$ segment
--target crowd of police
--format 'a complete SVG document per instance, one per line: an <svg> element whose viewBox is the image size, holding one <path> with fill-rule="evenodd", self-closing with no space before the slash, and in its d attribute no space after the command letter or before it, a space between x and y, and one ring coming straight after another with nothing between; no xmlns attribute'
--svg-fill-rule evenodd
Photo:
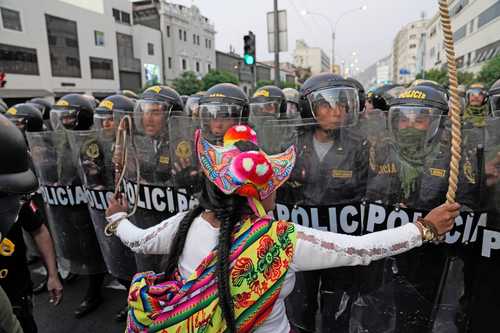
<svg viewBox="0 0 500 333"><path fill-rule="evenodd" d="M180 96L172 87L151 86L139 96L130 91L123 91L99 101L90 95L66 94L53 105L44 99L37 98L9 107L0 100L1 126L6 126L2 119L8 119L23 133L30 153L31 167L38 177L39 189L15 199L21 207L16 223L2 227L2 255L0 259L0 285L6 293L24 332L37 332L32 313L32 294L49 290L51 303L57 304L61 301L64 283L79 275L88 276L88 288L74 315L79 318L96 309L102 301L101 290L105 275L110 274L127 289L135 272L162 269L162 256L134 254L115 238L106 236L104 212L117 187L127 198L132 211L131 221L142 228L150 227L195 204L201 181L193 146L194 134L197 129L213 144L221 144L225 131L235 124L248 124L254 128L267 153L276 153L293 144L297 150L297 162L290 179L277 193L278 206L289 207L287 219L313 227L359 235L370 231L363 227L355 227L345 208L358 204L361 226L369 213L367 202L388 209L425 212L445 201L448 184L451 138L448 89L432 81L417 80L409 86L385 85L366 92L359 81L325 72L309 78L299 90L269 86L260 87L250 98L237 86L223 82L191 96ZM287 313L296 332L441 332L439 320L449 311L454 332L479 331L489 321L485 318L500 306L494 277L500 277L494 261L478 257L474 245L454 246L442 244L429 244L400 256L373 263L368 267L331 269L297 274L295 290L287 300ZM488 212L488 226L494 228L500 192L496 185L500 168L500 137L500 79L489 90L480 83L461 88L462 152L457 199L469 214ZM47 281L33 288L28 267L22 229L31 235L47 270ZM6 160L0 170L5 174L22 167L17 160ZM11 132L0 129L0 151L13 148L4 146ZM116 314L116 320L125 321L126 306ZM492 275L486 284L482 282L484 271ZM6 190L1 188L0 198L9 197ZM332 217L332 208L340 213Z"/></svg>

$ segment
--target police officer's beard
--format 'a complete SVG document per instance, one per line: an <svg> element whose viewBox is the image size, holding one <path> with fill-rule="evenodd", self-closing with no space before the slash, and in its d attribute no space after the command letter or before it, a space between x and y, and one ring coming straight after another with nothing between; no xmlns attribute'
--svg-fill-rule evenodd
<svg viewBox="0 0 500 333"><path fill-rule="evenodd" d="M423 161L426 154L425 143L426 135L427 131L413 128L406 129L399 130L399 141L398 143L400 155L400 161L399 176L403 193L404 199L408 199L411 194L416 190L416 185L418 178L422 171Z"/></svg>

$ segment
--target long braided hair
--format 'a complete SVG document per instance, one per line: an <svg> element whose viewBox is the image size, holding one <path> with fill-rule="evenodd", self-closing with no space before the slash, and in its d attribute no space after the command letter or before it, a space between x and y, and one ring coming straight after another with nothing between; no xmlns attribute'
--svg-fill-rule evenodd
<svg viewBox="0 0 500 333"><path fill-rule="evenodd" d="M233 233L245 215L253 215L246 198L238 195L226 195L213 184L208 179L204 177L204 183L199 200L200 204L185 215L179 226L166 259L165 272L166 277L171 276L178 267L179 260L184 248L189 229L195 218L205 210L213 211L220 224L218 243L216 250L218 255L216 267L216 272L218 287L219 302L227 327L227 332L236 333L236 325L233 301L231 296L229 279L230 269L230 262L229 258L230 254ZM238 142L236 144L241 151L258 150L256 146L247 142Z"/></svg>

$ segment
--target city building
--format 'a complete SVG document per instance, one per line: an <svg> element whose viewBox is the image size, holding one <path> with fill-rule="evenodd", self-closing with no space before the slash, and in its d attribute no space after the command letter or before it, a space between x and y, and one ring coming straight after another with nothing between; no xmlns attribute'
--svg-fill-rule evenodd
<svg viewBox="0 0 500 333"><path fill-rule="evenodd" d="M361 82L366 89L369 89L375 86L391 83L392 82L391 77L390 69L391 59L391 54L379 60L372 65L367 68L362 72L354 77Z"/></svg>
<svg viewBox="0 0 500 333"><path fill-rule="evenodd" d="M296 83L296 76L295 71L296 69L294 65L290 63L286 62L284 63L280 63L280 81L291 83ZM274 61L263 61L262 63L267 65L271 67L272 68L271 73L271 81L274 81L275 77L274 67Z"/></svg>
<svg viewBox="0 0 500 333"><path fill-rule="evenodd" d="M200 79L212 69L215 69L216 60L215 41L215 29L213 24L206 17L202 16L199 9L195 6L188 7L178 4L170 3L164 0L147 0L143 1L133 2L133 14L135 24L141 24L161 31L163 43L163 55L165 71L165 81L169 83L186 71L194 71Z"/></svg>
<svg viewBox="0 0 500 333"><path fill-rule="evenodd" d="M330 71L330 59L326 53L322 49L318 47L310 47L306 44L304 40L296 40L296 47L293 54L294 64L295 67L306 68L310 68L312 75L324 72Z"/></svg>
<svg viewBox="0 0 500 333"><path fill-rule="evenodd" d="M377 62L376 75L376 84L387 84L392 82L391 77L392 79L391 72L391 63L392 55L390 55L384 58L383 58Z"/></svg>
<svg viewBox="0 0 500 333"><path fill-rule="evenodd" d="M5 88L0 89L0 96L10 103L21 101L31 97L50 96L57 98L65 94L73 92L93 94L100 99L121 89L139 90L148 79L162 76L160 31L146 27L132 25L132 4L127 0L89 0L85 2L74 0L48 0L37 2L35 7L32 1L24 0L3 0L0 4L0 71L6 72L7 82Z"/></svg>
<svg viewBox="0 0 500 333"><path fill-rule="evenodd" d="M216 52L216 66L217 70L227 71L231 73L239 79L239 86L243 89L246 94L251 94L253 85L252 78L253 80L252 68L244 63L243 57L233 52L226 53L218 50ZM263 63L257 62L256 65L257 76L256 81L266 80L267 81L271 79L271 75L272 67Z"/></svg>
<svg viewBox="0 0 500 333"><path fill-rule="evenodd" d="M422 61L424 50L421 44L425 43L426 35L426 29L428 20L422 18L422 19L410 23L403 27L397 34L393 42L392 57L392 81L399 83L408 83L414 80L418 72L419 65Z"/></svg>
<svg viewBox="0 0 500 333"><path fill-rule="evenodd" d="M449 2L452 27L454 32L455 50L457 62L458 70L476 73L479 72L483 64L500 53L500 1L496 0L453 0ZM438 12L429 23L427 27L428 35L424 66L426 70L442 68L446 67L446 56Z"/></svg>

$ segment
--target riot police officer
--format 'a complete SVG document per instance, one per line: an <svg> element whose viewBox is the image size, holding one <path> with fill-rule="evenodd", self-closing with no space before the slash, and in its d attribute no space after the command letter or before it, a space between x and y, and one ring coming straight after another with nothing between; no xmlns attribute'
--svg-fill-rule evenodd
<svg viewBox="0 0 500 333"><path fill-rule="evenodd" d="M0 114L0 129L1 153L5 160L0 168L0 210L1 214L0 235L0 286L7 294L24 332L36 332L37 328L33 317L32 288L32 283L26 259L26 246L23 239L22 230L26 230L34 239L46 262L49 278L50 303L58 304L62 296L62 286L58 278L54 252L52 242L48 230L34 208L30 206L22 195L28 195L37 190L38 182L30 166L27 147L22 135L4 116ZM19 329L12 326L8 329L3 327L5 318L2 314L1 330L7 332L19 332ZM2 303L2 312L7 311L6 304Z"/></svg>
<svg viewBox="0 0 500 333"><path fill-rule="evenodd" d="M296 119L300 118L300 111L299 106L300 94L296 89L292 88L284 88L283 91L287 104L286 118L289 119Z"/></svg>
<svg viewBox="0 0 500 333"><path fill-rule="evenodd" d="M249 114L249 103L248 98L242 89L235 85L230 83L223 83L212 86L207 92L205 96L201 97L199 103L201 119L201 126L203 134L211 143L217 144L221 144L225 132L233 125L247 121Z"/></svg>
<svg viewBox="0 0 500 333"><path fill-rule="evenodd" d="M358 87L352 82L332 73L322 73L309 78L300 89L303 118L314 118L314 124L299 134L297 146L297 161L288 185L278 193L277 202L317 207L324 206L344 205L361 201L366 183L367 167L367 142L356 133L355 126L358 118L359 106ZM318 307L318 297L322 332L333 331L337 332L348 331L349 326L350 304L356 288L354 269L342 268L313 272L306 272L297 276L296 288L289 298L287 308L290 320L296 329L305 332L314 332Z"/></svg>
<svg viewBox="0 0 500 333"><path fill-rule="evenodd" d="M89 99L79 94L69 94L62 97L53 107L50 112L50 120L53 130L67 129L68 130L89 130L93 123L93 118L94 108Z"/></svg>
<svg viewBox="0 0 500 333"><path fill-rule="evenodd" d="M46 129L51 130L50 119L50 111L52 107L52 103L47 100L43 98L34 98L30 100L27 102L37 105L42 114L42 115Z"/></svg>
<svg viewBox="0 0 500 333"><path fill-rule="evenodd" d="M185 104L185 114L190 117L197 119L200 117L199 112L199 102L202 97L206 95L206 91L201 91L189 96Z"/></svg>
<svg viewBox="0 0 500 333"><path fill-rule="evenodd" d="M106 97L99 105L95 110L93 123L95 129L101 129L110 130L114 128L113 112L116 111L133 112L135 107L135 102L129 98L124 95L117 94Z"/></svg>
<svg viewBox="0 0 500 333"><path fill-rule="evenodd" d="M428 85L418 85L403 92L390 103L388 122L392 137L370 148L370 171L367 187L367 199L372 202L379 202L388 207L397 206L419 211L426 211L445 201L448 184L450 153L450 132L443 126L448 110L448 103L443 92ZM423 332L432 330L432 312L436 297L440 292L439 283L445 268L446 252L443 246L429 244L416 251L411 251L396 258L391 270L386 270L385 273L396 272L395 278L397 290L395 300L396 332ZM383 279L383 262L370 265L371 281L377 282L376 274L380 283Z"/></svg>
<svg viewBox="0 0 500 333"><path fill-rule="evenodd" d="M23 133L25 136L25 132L37 132L43 130L43 120L41 112L30 103L21 103L23 104L18 104L8 109L5 114L9 120L15 124Z"/></svg>
<svg viewBox="0 0 500 333"><path fill-rule="evenodd" d="M170 179L172 168L169 151L169 135L168 131L169 123L169 119L174 112L183 112L183 104L180 95L173 89L167 86L153 86L144 91L135 108L136 118L136 126L141 135L141 139L137 143L138 147L145 158L141 158L141 176L145 182L153 184L157 183L162 184Z"/></svg>
<svg viewBox="0 0 500 333"><path fill-rule="evenodd" d="M489 116L488 93L484 85L480 83L475 83L470 85L466 92L466 104L463 116L463 121L471 124L476 127L484 127L486 118Z"/></svg>

